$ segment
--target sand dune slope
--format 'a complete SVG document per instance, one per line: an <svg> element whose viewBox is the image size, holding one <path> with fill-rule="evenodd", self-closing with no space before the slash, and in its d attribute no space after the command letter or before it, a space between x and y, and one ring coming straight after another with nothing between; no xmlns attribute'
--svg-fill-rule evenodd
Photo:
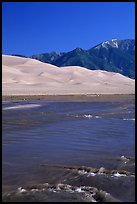
<svg viewBox="0 0 137 204"><path fill-rule="evenodd" d="M43 63L33 59L4 55L2 57L2 94L5 95L56 95L79 94L135 94L135 80L129 78L122 75L118 73L109 72L100 70L89 70L85 68L77 66L64 67L60 68L50 64Z"/></svg>

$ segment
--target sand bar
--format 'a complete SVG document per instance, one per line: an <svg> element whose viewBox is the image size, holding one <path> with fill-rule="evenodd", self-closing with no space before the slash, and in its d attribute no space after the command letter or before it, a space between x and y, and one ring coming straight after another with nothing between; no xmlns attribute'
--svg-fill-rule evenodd
<svg viewBox="0 0 137 204"><path fill-rule="evenodd" d="M28 105L24 104L26 105L18 105L4 108L2 109L5 110L18 109L23 109L26 108L24 109L29 108L33 108L41 106L38 104L26 104Z"/></svg>

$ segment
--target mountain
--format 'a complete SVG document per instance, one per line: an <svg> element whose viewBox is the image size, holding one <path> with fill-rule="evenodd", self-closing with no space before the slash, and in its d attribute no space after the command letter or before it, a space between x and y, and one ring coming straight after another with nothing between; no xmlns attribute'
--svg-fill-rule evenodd
<svg viewBox="0 0 137 204"><path fill-rule="evenodd" d="M98 58L98 61L95 60L93 56L93 62L94 62L103 70L121 73L122 74L131 78L135 78L135 40L120 40L112 39L114 40L104 42L88 50L89 54Z"/></svg>
<svg viewBox="0 0 137 204"><path fill-rule="evenodd" d="M87 50L85 50L81 48L77 48L69 52L56 52L46 53L35 55L30 56L30 58L36 59L40 61L52 64L60 67L69 66L80 66L93 70L98 70L98 69L107 71L120 73L126 76L134 79L135 77L135 40L133 39L121 40L113 39L101 43Z"/></svg>
<svg viewBox="0 0 137 204"><path fill-rule="evenodd" d="M50 53L46 53L34 55L31 56L32 59L36 59L42 62L51 63L49 64L54 64L55 61L63 55L66 53L63 52L52 52Z"/></svg>
<svg viewBox="0 0 137 204"><path fill-rule="evenodd" d="M25 58L29 58L27 56L18 54L13 54L12 56L22 57Z"/></svg>

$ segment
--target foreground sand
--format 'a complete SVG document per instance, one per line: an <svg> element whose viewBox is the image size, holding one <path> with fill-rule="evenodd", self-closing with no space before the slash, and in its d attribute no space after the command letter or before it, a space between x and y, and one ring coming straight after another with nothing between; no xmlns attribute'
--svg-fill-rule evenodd
<svg viewBox="0 0 137 204"><path fill-rule="evenodd" d="M5 96L38 96L43 97L43 95L49 97L54 97L58 95L62 97L75 95L94 96L97 94L101 95L118 94L135 94L135 80L129 78L122 75L118 73L109 72L100 70L89 70L85 68L77 66L64 67L60 68L50 64L40 62L34 59L17 57L13 56L3 55L2 58L2 95Z"/></svg>

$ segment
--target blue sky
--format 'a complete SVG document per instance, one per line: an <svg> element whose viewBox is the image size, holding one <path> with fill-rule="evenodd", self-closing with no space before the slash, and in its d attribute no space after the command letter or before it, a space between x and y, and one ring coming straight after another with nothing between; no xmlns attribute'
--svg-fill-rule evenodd
<svg viewBox="0 0 137 204"><path fill-rule="evenodd" d="M135 2L2 2L2 50L3 54L20 54L30 56L28 55L37 54L55 51L60 51L67 52L76 48L76 47L80 47L84 49L88 49L100 43L101 42L115 38L118 39L135 39Z"/></svg>

